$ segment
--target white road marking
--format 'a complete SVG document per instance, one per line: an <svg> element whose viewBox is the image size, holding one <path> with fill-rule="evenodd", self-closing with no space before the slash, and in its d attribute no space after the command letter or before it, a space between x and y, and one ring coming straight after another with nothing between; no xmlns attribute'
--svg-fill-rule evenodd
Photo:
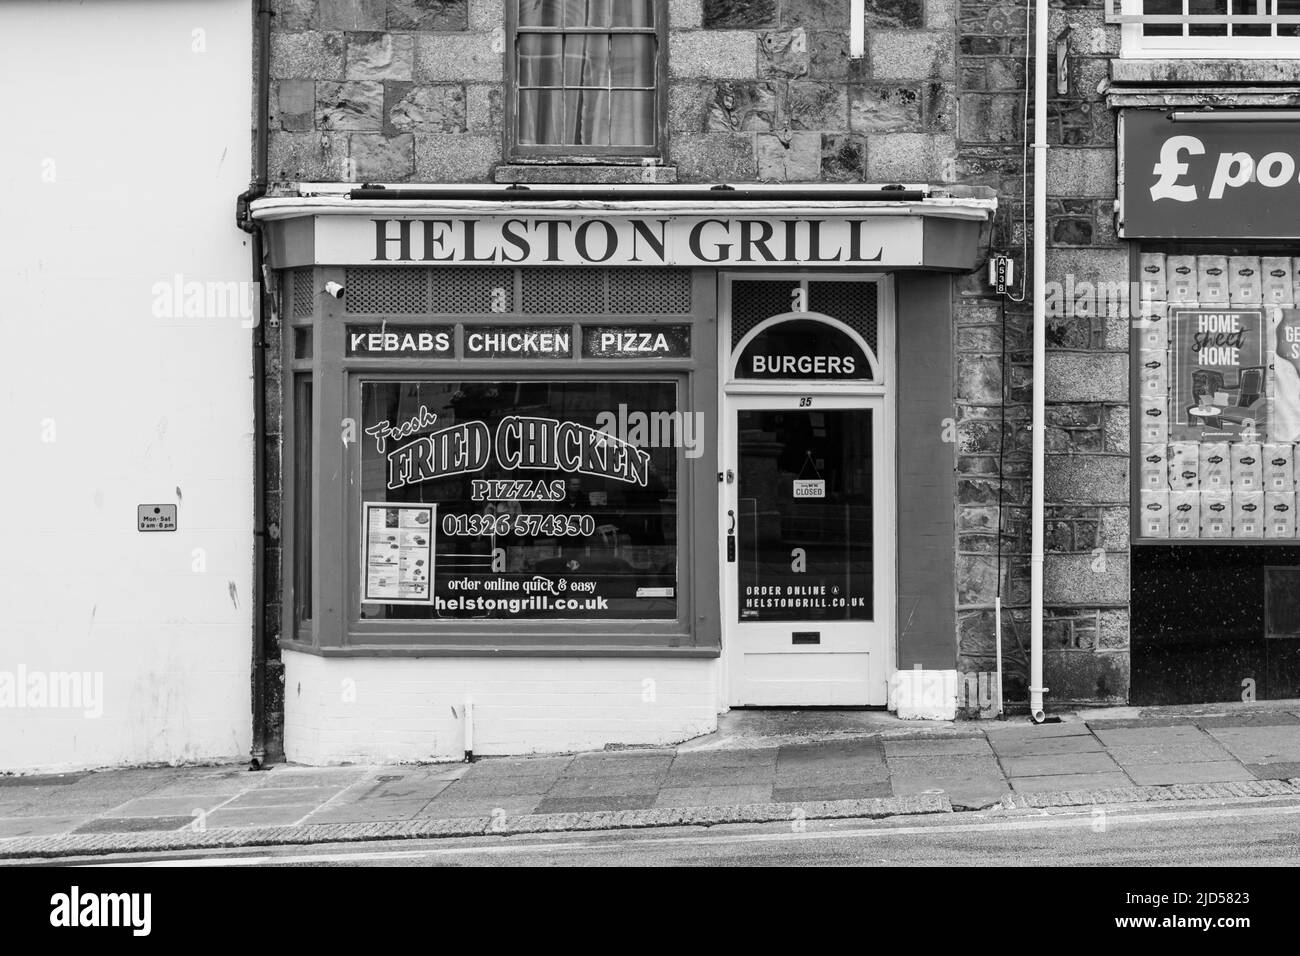
<svg viewBox="0 0 1300 956"><path fill-rule="evenodd" d="M94 867L215 867L379 861L468 854L500 854L628 848L629 840L586 840L548 842L513 842L490 845L431 846L420 850L341 852L287 856L269 855L171 859L90 864ZM1093 805L1050 816L971 823L924 826L880 826L843 829L737 834L712 833L670 837L658 837L644 844L659 846L712 844L732 845L771 842L1000 831L1027 831L1094 827ZM1270 806L1216 807L1172 812L1145 812L1107 808L1108 829L1121 823L1132 824L1193 821L1213 817L1216 821L1265 815L1300 815L1300 804L1289 806ZM645 836L652 828L602 832L620 837Z"/></svg>

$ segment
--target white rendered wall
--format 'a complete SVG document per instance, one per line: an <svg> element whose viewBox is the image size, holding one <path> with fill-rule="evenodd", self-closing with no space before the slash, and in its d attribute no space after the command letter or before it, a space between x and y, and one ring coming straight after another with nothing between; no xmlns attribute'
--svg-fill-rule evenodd
<svg viewBox="0 0 1300 956"><path fill-rule="evenodd" d="M98 0L91 2L7 0L0 4L0 81L6 104L0 171L0 442L4 450L0 526L0 772L245 758L250 746L252 419L248 238L234 226L234 200L250 180L253 39L248 0ZM137 503L177 503L179 531L149 534L136 531ZM84 686L70 698L35 700L36 686L62 674L83 674ZM163 291L179 278L201 292L187 310ZM244 283L229 300L229 282Z"/></svg>
<svg viewBox="0 0 1300 956"><path fill-rule="evenodd" d="M352 762L402 762L459 759L464 755L464 700L473 699L475 755L498 755L595 750L608 745L668 745L716 730L718 710L717 660L666 659L476 658L328 658L285 650L285 750L288 761L316 765Z"/></svg>

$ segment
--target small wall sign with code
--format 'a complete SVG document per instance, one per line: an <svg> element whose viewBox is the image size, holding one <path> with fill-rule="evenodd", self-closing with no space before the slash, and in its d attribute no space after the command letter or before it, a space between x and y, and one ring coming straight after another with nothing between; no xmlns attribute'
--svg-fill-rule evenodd
<svg viewBox="0 0 1300 956"><path fill-rule="evenodd" d="M141 504L137 506L138 532L171 532L177 530L177 504Z"/></svg>

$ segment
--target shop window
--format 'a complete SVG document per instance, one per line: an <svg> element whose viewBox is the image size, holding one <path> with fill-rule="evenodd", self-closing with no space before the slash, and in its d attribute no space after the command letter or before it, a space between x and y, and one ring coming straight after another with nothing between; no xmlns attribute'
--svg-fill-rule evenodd
<svg viewBox="0 0 1300 956"><path fill-rule="evenodd" d="M1243 542L1296 539L1296 450L1300 437L1300 310L1295 309L1295 260L1284 255L1143 253L1139 264L1144 302L1134 345L1137 512L1138 538L1147 540L1226 539Z"/></svg>
<svg viewBox="0 0 1300 956"><path fill-rule="evenodd" d="M1300 0L1107 0L1107 21L1122 24L1123 55L1137 57L1288 57L1300 54Z"/></svg>
<svg viewBox="0 0 1300 956"><path fill-rule="evenodd" d="M400 381L361 381L361 618L456 622L477 619L528 622L625 619L672 621L678 618L678 475L680 450L692 442L691 423L680 411L676 381L625 380L482 381L442 378Z"/></svg>
<svg viewBox="0 0 1300 956"><path fill-rule="evenodd" d="M513 158L618 157L634 158L661 154L663 83L666 70L666 8L662 0L512 0L507 4L509 40L507 114Z"/></svg>

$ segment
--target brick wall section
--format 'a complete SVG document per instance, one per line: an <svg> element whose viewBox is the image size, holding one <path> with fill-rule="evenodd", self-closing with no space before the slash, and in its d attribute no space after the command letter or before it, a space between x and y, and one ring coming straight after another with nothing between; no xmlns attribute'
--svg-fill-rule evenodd
<svg viewBox="0 0 1300 956"><path fill-rule="evenodd" d="M1068 2L1053 5L1049 24L1050 78L1055 78L1055 39L1069 26L1069 91L1061 95L1049 81L1047 281L1059 283L1063 293L1049 299L1047 378L1047 432L1044 681L1052 703L1126 701L1128 691L1128 323L1122 298L1107 316L1108 301L1089 311L1065 302L1065 292L1120 288L1128 282L1127 255L1114 233L1115 120L1098 89L1118 48L1118 29L1103 25L1101 12ZM1031 318L1029 304L1006 303L1007 429L999 436L1003 335L999 302L986 296L979 277L970 277L959 295L957 344L959 439L958 563L959 669L982 672L994 666L992 605L997 583L997 502L1003 498L1002 566L1005 690L1008 702L1027 698L1029 626L1028 601ZM992 243L1015 252L1029 270L1021 197L1025 32L1024 6L981 0L962 0L960 16L961 123L958 166L961 181L997 187L1001 205ZM998 471L998 441L1005 441L1004 468Z"/></svg>

